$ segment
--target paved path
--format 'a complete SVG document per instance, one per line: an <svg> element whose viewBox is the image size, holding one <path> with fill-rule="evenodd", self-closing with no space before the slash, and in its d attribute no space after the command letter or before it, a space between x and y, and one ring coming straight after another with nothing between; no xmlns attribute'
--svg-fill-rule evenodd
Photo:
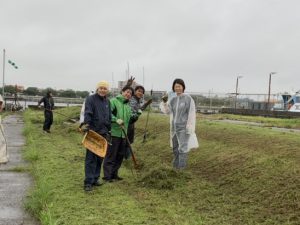
<svg viewBox="0 0 300 225"><path fill-rule="evenodd" d="M24 172L13 172L12 170L17 167L23 167L27 165L25 161L22 159L21 152L22 148L25 143L25 140L22 134L23 128L23 121L21 115L13 115L6 117L3 121L3 126L8 148L9 158L9 162L5 164L0 164L0 225L37 225L38 223L24 210L23 203L26 193L32 182L30 175Z"/></svg>

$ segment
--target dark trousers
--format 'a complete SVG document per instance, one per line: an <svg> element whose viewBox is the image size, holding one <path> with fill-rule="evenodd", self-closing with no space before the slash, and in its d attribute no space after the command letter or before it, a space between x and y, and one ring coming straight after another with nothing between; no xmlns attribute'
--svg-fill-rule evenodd
<svg viewBox="0 0 300 225"><path fill-rule="evenodd" d="M134 142L135 128L135 123L129 123L127 133L128 138L131 144Z"/></svg>
<svg viewBox="0 0 300 225"><path fill-rule="evenodd" d="M116 137L112 137L112 145L109 146L104 160L104 166L103 164L104 174L104 179L106 180L110 180L116 178L118 175L118 171L122 164L126 149L126 141L124 138Z"/></svg>
<svg viewBox="0 0 300 225"><path fill-rule="evenodd" d="M53 115L52 111L45 110L44 112L45 122L44 120L43 130L50 130L50 128L53 122Z"/></svg>
<svg viewBox="0 0 300 225"><path fill-rule="evenodd" d="M104 159L100 157L87 149L86 151L85 166L85 178L84 183L85 185L89 184L91 185L97 182L100 176L101 166L103 160Z"/></svg>
<svg viewBox="0 0 300 225"><path fill-rule="evenodd" d="M127 133L128 139L131 145L134 141L135 130L135 126L134 124L136 123L129 123ZM130 147L128 143L126 143L126 149L124 158L127 159L129 159L131 155Z"/></svg>

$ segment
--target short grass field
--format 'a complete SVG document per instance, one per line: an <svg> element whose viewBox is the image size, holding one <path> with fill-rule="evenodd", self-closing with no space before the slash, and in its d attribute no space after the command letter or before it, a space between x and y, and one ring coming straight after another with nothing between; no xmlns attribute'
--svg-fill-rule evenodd
<svg viewBox="0 0 300 225"><path fill-rule="evenodd" d="M290 119L282 118L276 118L257 116L246 116L242 115L224 114L213 114L209 115L199 115L200 118L210 120L231 120L244 121L258 123L265 127L277 127L291 129L300 129L300 118L294 118Z"/></svg>
<svg viewBox="0 0 300 225"><path fill-rule="evenodd" d="M68 117L60 116L54 112L54 122L51 135L42 133L43 113L39 111L28 110L24 112L26 144L24 151L25 158L30 161L30 170L35 180L35 184L26 201L26 208L38 218L42 224L77 225L123 224L184 225L202 224L207 225L253 225L257 224L300 225L300 134L275 131L266 128L215 122L202 117L198 117L197 126L197 134L200 144L199 148L190 152L188 169L181 171L172 170L172 152L169 146L169 117L161 114L150 114L146 142L143 141L147 111L142 115L136 125L136 138L133 148L140 166L140 170L134 170L130 159L124 162L120 171L123 181L105 184L89 193L83 191L85 149L81 145L82 136L77 130L78 124L68 123L67 117L73 118L79 115L80 108L73 107L56 111L64 114Z"/></svg>

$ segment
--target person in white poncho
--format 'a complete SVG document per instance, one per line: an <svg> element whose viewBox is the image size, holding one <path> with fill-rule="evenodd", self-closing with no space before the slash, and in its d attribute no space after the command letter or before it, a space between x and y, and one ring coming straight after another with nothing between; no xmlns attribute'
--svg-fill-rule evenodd
<svg viewBox="0 0 300 225"><path fill-rule="evenodd" d="M196 117L196 112L195 103L191 96L184 93L185 89L185 82L181 79L175 79L172 86L173 92L177 94L171 98L163 97L160 106L161 111L166 114L170 114L170 144L173 149L174 159L173 163L173 167L177 169L184 169L187 165L188 152L194 148L198 148L198 141L195 133Z"/></svg>
<svg viewBox="0 0 300 225"><path fill-rule="evenodd" d="M0 115L0 164L2 163L6 163L8 162L8 158L7 145L6 141L2 124L1 117ZM0 112L2 112L2 110L4 103L2 96L0 94Z"/></svg>

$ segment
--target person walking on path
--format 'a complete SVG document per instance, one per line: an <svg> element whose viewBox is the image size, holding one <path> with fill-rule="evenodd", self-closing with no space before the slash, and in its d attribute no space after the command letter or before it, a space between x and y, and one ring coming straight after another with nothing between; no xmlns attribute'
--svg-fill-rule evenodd
<svg viewBox="0 0 300 225"><path fill-rule="evenodd" d="M163 97L163 100L160 105L160 108L163 113L170 115L170 144L173 149L174 158L173 163L173 167L176 169L184 169L187 165L188 152L193 148L198 148L198 141L195 132L196 116L196 112L195 105L194 101L190 95L184 93L185 89L185 82L181 79L175 79L172 86L172 90L176 93L175 97L168 101L167 97Z"/></svg>
<svg viewBox="0 0 300 225"><path fill-rule="evenodd" d="M8 162L9 156L8 158L7 145L5 137L4 130L2 124L2 119L0 114L0 164ZM2 112L3 105L3 99L1 94L0 96L0 112Z"/></svg>
<svg viewBox="0 0 300 225"><path fill-rule="evenodd" d="M118 171L122 164L126 149L126 139L121 126L123 126L125 132L127 133L128 126L130 118L132 117L132 113L131 109L129 105L129 99L131 98L134 91L130 86L125 86L122 90L122 94L121 94L110 100L111 104L112 118L112 128L111 132L112 138L112 145L109 146L104 161L104 175L103 180L110 182L117 180L121 180L124 179L118 176Z"/></svg>
<svg viewBox="0 0 300 225"><path fill-rule="evenodd" d="M45 118L43 127L43 131L49 133L50 133L50 129L53 122L53 112L52 112L54 108L54 101L52 96L52 92L50 91L48 91L45 97L41 98L38 104L39 109L41 107L41 103L43 103L44 107L44 118Z"/></svg>
<svg viewBox="0 0 300 225"><path fill-rule="evenodd" d="M110 137L111 123L111 115L110 102L107 97L109 90L109 83L106 81L100 81L96 87L96 93L87 97L85 104L84 117L84 121L85 127L82 129L85 131L92 130L96 132L104 137L109 141ZM91 191L93 186L101 186L99 180L103 158L95 154L87 148L86 151L85 164L85 168L84 191Z"/></svg>
<svg viewBox="0 0 300 225"><path fill-rule="evenodd" d="M2 119L0 115L0 164L3 163L7 163L9 159L7 148L7 145L5 136L3 127L2 123Z"/></svg>
<svg viewBox="0 0 300 225"><path fill-rule="evenodd" d="M2 112L4 107L4 100L1 94L0 97L0 112Z"/></svg>

